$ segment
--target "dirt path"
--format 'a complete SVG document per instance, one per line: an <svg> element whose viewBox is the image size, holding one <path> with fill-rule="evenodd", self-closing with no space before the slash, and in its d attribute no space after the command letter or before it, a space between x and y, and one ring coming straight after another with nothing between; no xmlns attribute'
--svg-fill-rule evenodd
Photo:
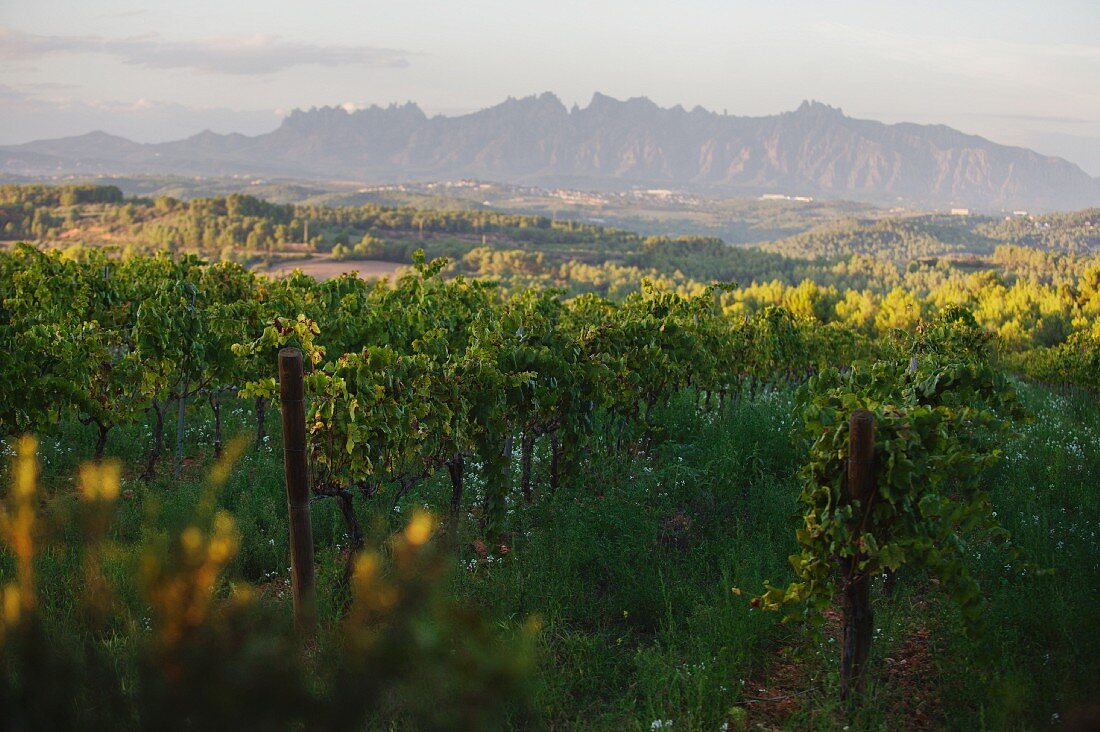
<svg viewBox="0 0 1100 732"><path fill-rule="evenodd" d="M348 260L338 261L326 256L315 256L308 259L281 262L259 272L275 278L289 276L296 268L319 280L326 280L347 273L355 273L363 279L374 279L391 276L400 268L408 265L400 263L375 260Z"/></svg>
<svg viewBox="0 0 1100 732"><path fill-rule="evenodd" d="M926 606L918 601L914 607L917 611L896 645L872 666L874 704L887 709L886 716L891 729L919 731L942 729L944 720L941 691L937 686L931 635L926 624ZM822 688L821 669L817 664L806 664L808 651L797 642L792 646L775 648L772 664L746 682L740 705L745 712L740 724L744 730L780 730L789 728L796 718L801 723L823 714L813 726L841 729L846 723L840 706L824 702L820 695L830 693ZM829 644L831 650L839 648L841 625L840 613L834 607L826 611L825 636L838 639L836 643ZM838 663L840 659L828 659L827 663Z"/></svg>

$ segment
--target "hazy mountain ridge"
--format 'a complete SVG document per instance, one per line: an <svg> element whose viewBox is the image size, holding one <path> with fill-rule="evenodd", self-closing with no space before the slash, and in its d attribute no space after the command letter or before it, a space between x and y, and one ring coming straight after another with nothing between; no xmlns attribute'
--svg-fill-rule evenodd
<svg viewBox="0 0 1100 732"><path fill-rule="evenodd" d="M1100 203L1100 183L1069 161L999 144L940 125L888 124L847 117L838 109L816 102L804 102L797 110L764 117L727 116L702 109L662 108L644 97L620 101L597 93L587 107L567 109L557 97L550 93L507 101L468 115L428 117L415 103L348 111L336 106L290 113L276 131L253 137L205 132L180 141L143 145L103 133L0 147L0 168L13 173L171 172L198 175L276 175L373 180L397 180L472 177L514 182L620 189L634 185L718 191L748 195L774 192L917 206L1044 209L1077 208Z"/></svg>

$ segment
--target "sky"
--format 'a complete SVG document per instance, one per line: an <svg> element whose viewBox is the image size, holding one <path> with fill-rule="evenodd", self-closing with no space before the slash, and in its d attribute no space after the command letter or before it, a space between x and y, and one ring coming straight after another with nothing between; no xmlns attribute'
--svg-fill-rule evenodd
<svg viewBox="0 0 1100 732"><path fill-rule="evenodd" d="M274 129L292 108L417 102L428 114L461 114L517 97L552 91L568 105L586 105L595 91L619 98L646 96L663 106L703 107L738 115L767 115L796 108L806 98L842 108L847 115L884 121L944 124L997 141L1064 157L1100 177L1100 3L1096 0L812 1L669 0L464 0L457 2L418 0L146 0L0 0L0 145L101 130L146 142L176 139L205 130L257 134Z"/></svg>

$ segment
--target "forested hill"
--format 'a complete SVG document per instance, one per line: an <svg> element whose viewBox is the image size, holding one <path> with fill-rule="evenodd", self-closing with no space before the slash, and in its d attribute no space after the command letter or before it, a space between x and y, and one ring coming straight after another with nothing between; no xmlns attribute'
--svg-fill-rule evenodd
<svg viewBox="0 0 1100 732"><path fill-rule="evenodd" d="M159 144L140 144L101 133L0 148L0 170L20 174L159 172L205 175L243 174L381 180L433 179L468 176L511 182L539 183L610 190L634 186L676 187L750 195L773 193L840 198L914 207L1047 210L1077 208L1100 203L1100 184L1070 162L1021 148L1005 146L943 126L882 123L851 118L821 103L805 103L793 112L761 117L737 117L701 109L661 108L644 97L621 101L597 93L587 107L569 109L549 93L505 102L468 115L430 117L414 104L350 111L335 107L292 112L274 132L253 137L206 132L184 140Z"/></svg>
<svg viewBox="0 0 1100 732"><path fill-rule="evenodd" d="M993 217L926 214L873 219L846 217L814 226L799 234L763 244L761 248L788 256L833 259L862 254L884 257L900 263L938 256L984 256L1005 244L1043 250L1088 255L1100 252L1100 207L1075 212L1028 216Z"/></svg>
<svg viewBox="0 0 1100 732"><path fill-rule="evenodd" d="M182 201L168 196L126 198L118 187L85 185L60 186L0 185L0 240L34 242L43 247L69 249L76 256L91 247L114 247L123 252L196 253L208 259L232 260L260 268L276 264L287 270L305 261L376 260L409 264L416 250L451 259L456 272L507 281L515 286L542 285L613 297L637 288L643 276L680 288L717 280L746 285L777 281L793 286L805 280L846 288L887 290L897 285L903 272L957 268L968 272L983 268L1031 274L1047 282L1075 270L1100 253L1100 209L1040 216L1001 217L924 215L881 219L846 218L807 227L803 233L755 247L731 246L716 238L696 236L643 236L630 231L545 217L484 210L432 210L376 205L342 206L276 204L239 194Z"/></svg>

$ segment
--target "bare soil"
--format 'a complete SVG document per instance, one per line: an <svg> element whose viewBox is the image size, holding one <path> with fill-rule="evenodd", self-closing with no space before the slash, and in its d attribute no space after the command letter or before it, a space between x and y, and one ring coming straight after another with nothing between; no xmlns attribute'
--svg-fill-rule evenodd
<svg viewBox="0 0 1100 732"><path fill-rule="evenodd" d="M925 604L918 601L919 617L903 635L900 645L870 669L875 694L886 701L888 723L892 729L919 732L943 728L945 719L942 696L936 682L935 655L929 631L924 621ZM748 715L741 723L743 729L764 730L780 730L790 728L793 716L815 718L813 695L823 694L820 679L815 679L795 648L780 647L775 650L775 661L747 682L742 704ZM825 635L837 639L836 647L839 651L842 620L837 608L829 608L825 613ZM842 709L836 706L825 713L830 721L820 720L822 726L840 728L845 724Z"/></svg>
<svg viewBox="0 0 1100 732"><path fill-rule="evenodd" d="M363 279L374 279L391 276L400 268L408 265L400 263L376 260L350 260L338 261L326 256L316 256L301 260L283 261L261 272L273 277L284 277L290 275L296 268L319 280L326 280L347 273L355 273Z"/></svg>

